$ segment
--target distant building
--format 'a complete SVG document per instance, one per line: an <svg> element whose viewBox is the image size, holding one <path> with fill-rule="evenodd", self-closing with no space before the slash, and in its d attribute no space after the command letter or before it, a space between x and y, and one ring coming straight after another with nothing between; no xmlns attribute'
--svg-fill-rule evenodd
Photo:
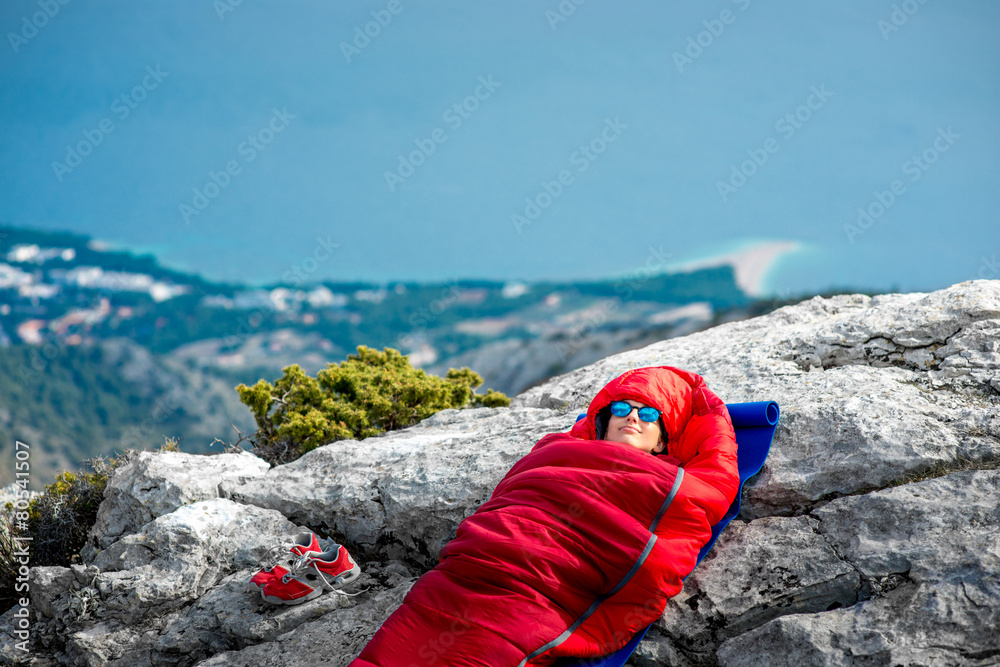
<svg viewBox="0 0 1000 667"><path fill-rule="evenodd" d="M472 304L474 305L480 303L485 300L488 295L488 291L486 289L478 288L472 289L457 289L456 300L461 303Z"/></svg>
<svg viewBox="0 0 1000 667"><path fill-rule="evenodd" d="M380 289L376 290L358 290L353 295L356 300L368 302L375 304L381 303L387 297L387 291L384 289Z"/></svg>
<svg viewBox="0 0 1000 667"><path fill-rule="evenodd" d="M107 271L95 266L79 266L69 270L53 270L48 273L52 279L82 288L115 291L147 293L155 302L161 302L189 292L189 286L171 284L157 280L147 274L113 271Z"/></svg>
<svg viewBox="0 0 1000 667"><path fill-rule="evenodd" d="M57 257L67 261L71 261L76 257L76 253L75 249L69 248L43 248L34 244L19 244L12 247L8 252L6 256L7 260L12 262L25 263L29 262L40 264Z"/></svg>
<svg viewBox="0 0 1000 667"><path fill-rule="evenodd" d="M325 286L321 286L312 290L307 294L306 299L311 307L318 309L323 308L339 308L347 305L348 300L346 295L333 292Z"/></svg>
<svg viewBox="0 0 1000 667"><path fill-rule="evenodd" d="M438 353L436 349L425 342L418 348L408 353L409 360L412 366L419 368L433 364L438 358Z"/></svg>
<svg viewBox="0 0 1000 667"><path fill-rule="evenodd" d="M223 295L208 295L201 298L200 305L207 308L219 308L229 310L235 307L234 300Z"/></svg>
<svg viewBox="0 0 1000 667"><path fill-rule="evenodd" d="M244 310L265 309L269 311L277 308L277 305L273 299L270 292L263 290L254 290L252 291L240 292L235 295L233 301L235 309Z"/></svg>
<svg viewBox="0 0 1000 667"><path fill-rule="evenodd" d="M17 336L24 342L33 345L39 345L44 341L40 331L46 326L47 322L43 320L34 319L25 321L19 324L17 328Z"/></svg>
<svg viewBox="0 0 1000 667"><path fill-rule="evenodd" d="M60 286L51 284L41 283L36 284L25 284L18 287L18 292L21 297L33 299L48 299L57 296L61 290Z"/></svg>
<svg viewBox="0 0 1000 667"><path fill-rule="evenodd" d="M520 282L506 282L501 291L502 298L511 299L517 298L525 294L529 291L527 284Z"/></svg>
<svg viewBox="0 0 1000 667"><path fill-rule="evenodd" d="M29 285L35 281L32 276L18 268L5 263L0 263L0 289L5 288L18 287L22 285Z"/></svg>

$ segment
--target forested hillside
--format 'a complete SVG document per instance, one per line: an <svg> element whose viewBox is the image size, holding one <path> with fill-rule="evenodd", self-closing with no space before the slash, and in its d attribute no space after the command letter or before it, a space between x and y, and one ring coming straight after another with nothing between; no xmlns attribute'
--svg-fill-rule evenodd
<svg viewBox="0 0 1000 667"><path fill-rule="evenodd" d="M83 459L128 448L149 449L163 444L165 437L180 438L184 451L207 452L214 437L230 437L232 420L246 429L252 422L227 382L182 367L125 340L108 340L91 346L47 347L16 345L0 348L0 438L0 455L6 463L14 461L14 443L19 440L30 445L31 482L38 490L60 470L76 468ZM13 481L13 465L1 465L0 487Z"/></svg>

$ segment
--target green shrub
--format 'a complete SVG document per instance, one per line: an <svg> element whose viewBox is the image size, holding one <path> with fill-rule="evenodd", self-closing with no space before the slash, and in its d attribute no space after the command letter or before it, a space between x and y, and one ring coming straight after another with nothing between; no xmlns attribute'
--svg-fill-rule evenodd
<svg viewBox="0 0 1000 667"><path fill-rule="evenodd" d="M16 559L14 554L17 550L17 546L12 538L16 535L12 504L7 503L5 508L0 508L0 613L4 612L15 604L17 599L24 595L18 595L15 590L16 580L20 563Z"/></svg>
<svg viewBox="0 0 1000 667"><path fill-rule="evenodd" d="M259 429L248 437L256 454L276 465L290 461L323 444L344 439L361 439L381 433L410 426L443 409L470 406L499 407L509 405L509 400L504 394L490 390L484 395L476 394L474 390L482 384L482 378L468 368L449 370L444 379L411 367L408 357L391 348L380 351L359 345L358 352L339 364L331 363L313 379L297 365L286 367L282 376L273 384L262 379L251 387L241 383L236 389L242 402L251 409Z"/></svg>
<svg viewBox="0 0 1000 667"><path fill-rule="evenodd" d="M108 459L98 458L87 460L84 465L92 472L61 472L53 483L46 486L43 493L28 502L26 527L15 524L12 503L0 510L0 610L4 610L16 603L15 582L19 565L13 556L15 549L13 537L29 537L30 566L68 566L77 561L80 552L95 521L108 477L115 469L129 460L133 452L129 451L119 457Z"/></svg>
<svg viewBox="0 0 1000 667"><path fill-rule="evenodd" d="M96 458L86 461L84 465L92 471L62 472L52 484L46 486L44 493L29 504L28 534L32 537L32 566L60 565L65 566L75 562L95 521L107 481L112 472L132 458L134 451L128 450L124 454L110 459Z"/></svg>

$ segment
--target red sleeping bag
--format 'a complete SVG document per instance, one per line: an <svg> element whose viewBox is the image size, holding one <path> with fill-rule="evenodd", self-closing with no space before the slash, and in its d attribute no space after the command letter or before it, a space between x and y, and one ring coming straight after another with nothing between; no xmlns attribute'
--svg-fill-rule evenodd
<svg viewBox="0 0 1000 667"><path fill-rule="evenodd" d="M684 577L694 568L699 550L733 500L738 487L736 447L732 425L724 403L709 390L700 376L670 367L631 370L608 384L593 400L586 416L567 434L548 434L503 477L488 501L459 525L456 537L441 550L439 564L420 579L351 665L355 667L477 666L494 667L548 665L561 656L595 657L613 652L662 614L667 599L679 592ZM634 400L659 409L668 438L667 451L657 457L627 444L595 439L595 418L612 400Z"/></svg>

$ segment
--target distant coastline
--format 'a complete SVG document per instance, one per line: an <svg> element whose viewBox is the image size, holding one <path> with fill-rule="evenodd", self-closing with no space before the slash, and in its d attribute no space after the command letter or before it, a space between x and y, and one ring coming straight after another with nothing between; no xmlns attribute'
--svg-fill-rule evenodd
<svg viewBox="0 0 1000 667"><path fill-rule="evenodd" d="M700 269L729 265L733 267L736 284L749 296L756 297L764 296L766 278L776 262L784 255L798 251L803 247L800 243L792 241L780 241L760 243L744 249L704 259L687 262L670 268L672 272L688 272Z"/></svg>

